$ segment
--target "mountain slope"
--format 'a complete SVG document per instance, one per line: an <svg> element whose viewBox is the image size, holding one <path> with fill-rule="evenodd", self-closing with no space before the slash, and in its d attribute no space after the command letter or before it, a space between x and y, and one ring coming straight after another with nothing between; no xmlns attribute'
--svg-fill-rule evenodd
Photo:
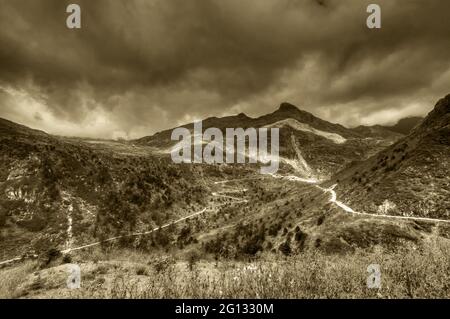
<svg viewBox="0 0 450 319"><path fill-rule="evenodd" d="M391 126L384 127L394 132L397 132L403 134L409 134L412 130L414 128L418 125L423 121L423 117L407 117L409 118L400 119L395 125Z"/></svg>
<svg viewBox="0 0 450 319"><path fill-rule="evenodd" d="M450 219L450 95L440 100L420 125L413 129L409 135L369 159L352 165L335 175L333 180L339 183L338 192L348 203L364 211L374 213L388 213L394 215L407 215L436 218Z"/></svg>
<svg viewBox="0 0 450 319"><path fill-rule="evenodd" d="M363 135L367 136L376 137L391 138L392 140L396 140L407 135L417 126L423 121L423 117L407 117L399 120L395 125L391 126L376 125L370 126L364 126L362 125L352 129L354 131Z"/></svg>
<svg viewBox="0 0 450 319"><path fill-rule="evenodd" d="M57 137L21 126L5 120L0 120L0 205L0 259L10 258L24 252L47 250L51 247L64 248L72 244L80 244L123 232L143 230L154 227L197 208L203 202L204 184L201 178L201 169L184 165L175 165L168 159L156 156L147 149L110 141L90 141Z"/></svg>
<svg viewBox="0 0 450 319"><path fill-rule="evenodd" d="M48 136L45 132L38 130L32 129L27 127L2 118L0 118L0 134L3 135L7 135L12 134L24 136L42 136L40 137Z"/></svg>
<svg viewBox="0 0 450 319"><path fill-rule="evenodd" d="M367 137L380 138L388 140L394 142L405 136L405 134L395 132L386 127L379 125L375 125L373 126L359 126L355 128L353 128L354 131L362 135Z"/></svg>
<svg viewBox="0 0 450 319"><path fill-rule="evenodd" d="M8 259L24 253L42 253L51 248L64 249L94 243L137 248L149 251L178 247L180 253L194 249L226 256L243 256L254 255L261 251L299 251L319 248L329 252L350 251L356 247L367 247L377 244L395 245L397 240L418 241L422 234L410 223L405 227L394 221L380 222L370 217L355 217L344 212L330 201L329 194L302 179L288 178L293 174L310 179L325 179L333 172L345 166L354 167L366 162L367 157L391 143L384 136L372 136L321 120L285 102L273 113L254 119L243 114L222 118L210 118L203 121L204 128L217 127L223 130L228 127L279 127L282 166L278 176L262 176L250 165L238 165L174 164L168 155L160 152L174 143L170 139L171 129L130 143L122 142L71 139L53 136L6 121L0 121L0 206L0 259ZM446 108L438 110L407 138L422 141L431 147L430 139L439 141L449 134L438 134L448 119ZM359 184L353 189L347 188L344 172L339 191L350 199L362 189ZM354 196L356 202L371 199L370 195ZM175 225L171 223L192 215L196 217ZM402 144L396 143L394 149L397 154ZM111 237L121 240L104 242ZM390 176L384 174L377 182ZM411 142L411 148L420 142ZM128 236L137 232L140 236ZM152 228L157 230L147 235ZM163 224L165 230L158 229Z"/></svg>
<svg viewBox="0 0 450 319"><path fill-rule="evenodd" d="M364 159L379 151L397 140L401 135L391 132L378 136L345 128L344 126L325 121L288 103L282 103L278 109L272 113L256 118L251 118L242 113L238 115L220 118L213 117L202 121L203 130L212 127L218 128L225 134L225 128L259 128L263 127L274 128L280 128L280 153L283 170L290 170L305 177L310 177L311 173L319 179L327 179L334 172L342 168L350 162ZM136 145L144 145L158 148L167 154L177 142L171 140L172 129L157 133L157 134L134 141ZM193 122L182 126L192 131L194 127ZM297 169L304 166L305 162L309 165L310 169L302 170ZM300 149L303 158L297 157Z"/></svg>

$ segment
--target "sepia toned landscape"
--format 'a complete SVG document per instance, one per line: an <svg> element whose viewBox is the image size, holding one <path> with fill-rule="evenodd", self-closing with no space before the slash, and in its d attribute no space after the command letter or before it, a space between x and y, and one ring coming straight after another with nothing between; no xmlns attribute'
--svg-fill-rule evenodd
<svg viewBox="0 0 450 319"><path fill-rule="evenodd" d="M23 10L25 2L0 0L0 100L0 298L97 298L101 299L220 298L450 298L450 64L449 27L444 1L412 1L404 7L380 1L388 19L380 30L367 30L365 4L352 3L346 8L334 1L287 1L249 6L241 13L233 3L193 1L178 8L170 2L153 1L151 6L136 1L96 4L79 1L83 18L80 30L68 30L65 25L65 3L43 0L35 10ZM193 133L196 121L202 121L203 130L217 129L225 134L227 128L258 129L279 129L279 167L275 173L261 174L261 162L251 162L248 149L243 155L246 163L175 163L170 153L178 146L171 133L181 127ZM328 17L330 25L347 32L334 44L334 28L313 28L318 17ZM414 13L421 25L413 43L406 24ZM362 24L338 23L333 19L357 17L360 11ZM300 25L323 41L318 43L305 32L296 33ZM179 21L180 29L167 28L166 21ZM142 14L159 11L152 23ZM273 20L271 13L278 12L285 20ZM371 284L375 274L381 280L378 286ZM224 155L229 151L223 144L219 146ZM273 26L273 35L262 32ZM203 137L199 143L202 149L207 143ZM128 30L120 21L129 21Z"/></svg>
<svg viewBox="0 0 450 319"><path fill-rule="evenodd" d="M449 141L450 95L439 101L433 110L406 135L383 127L361 127L350 129L324 121L289 104L283 104L274 113L255 119L243 115L207 119L203 125L219 127L279 126L281 130L281 167L276 175L263 175L249 164L172 164L169 154L171 143L168 131L136 140L124 142L56 137L5 120L1 121L2 182L1 250L3 259L20 256L2 269L2 296L8 297L168 298L225 297L255 298L376 297L448 297L450 219L449 200ZM365 287L366 269L372 262L383 266L383 287L374 291ZM72 292L65 287L66 264L79 264L82 272L82 288Z"/></svg>

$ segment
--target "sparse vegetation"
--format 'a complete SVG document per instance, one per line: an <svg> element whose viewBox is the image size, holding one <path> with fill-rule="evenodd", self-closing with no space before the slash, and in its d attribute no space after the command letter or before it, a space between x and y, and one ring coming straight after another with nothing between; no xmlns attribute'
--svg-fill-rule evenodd
<svg viewBox="0 0 450 319"><path fill-rule="evenodd" d="M378 219L372 215L382 214L450 219L448 169L448 128L433 124L433 130L423 129L376 154L371 152L383 147L383 143L375 147L356 133L343 128L334 128L351 138L339 145L324 138L297 132L294 139L306 147L302 151L311 168L325 178L347 165L334 179L315 186L275 177L265 178L255 174L254 167L201 165L174 165L167 156L151 150L146 139L131 143L106 141L93 143L77 139L59 138L44 134L10 132L9 127L0 138L0 255L5 257L22 256L19 263L0 270L0 297L177 298L215 297L220 298L392 298L449 297L450 227L442 224L406 220ZM65 263L78 263L83 270L82 290L68 291L60 279L65 276ZM382 288L377 290L366 289L367 265L378 262L382 268ZM344 213L321 186L329 187L336 182L340 185L334 186L340 200L371 215L357 215ZM92 243L88 250L62 255L63 248L74 243L79 246ZM298 155L287 145L282 145L283 155L291 159ZM281 166L281 174L292 174L292 167ZM290 140L289 130L281 130L282 140ZM181 218L203 210L202 214L186 220ZM11 236L15 240L2 240Z"/></svg>
<svg viewBox="0 0 450 319"><path fill-rule="evenodd" d="M189 256L187 261L166 258L160 259L165 266L158 268L149 268L144 264L129 264L112 260L111 256L98 267L109 268L108 272L96 270L89 263L81 265L83 276L82 289L73 291L66 289L63 282L59 287L50 287L45 276L39 277L38 285L32 280L28 286L23 284L36 269L34 264L24 264L16 268L0 270L0 297L26 296L24 297L43 296L83 298L281 298L448 298L450 294L450 268L450 245L447 240L431 238L420 246L408 245L393 251L387 251L379 246L369 250L358 250L350 254L336 254L328 255L313 250L283 258L276 258L272 255L265 255L260 259L249 263L229 260L220 261L216 265L212 262L195 258L195 268ZM367 266L375 263L381 266L381 289L368 289L366 285L368 275ZM144 262L148 257L135 254L133 260ZM27 288L27 291L21 291L18 287ZM132 267L134 271L127 271L127 267ZM90 272L96 274L91 277Z"/></svg>

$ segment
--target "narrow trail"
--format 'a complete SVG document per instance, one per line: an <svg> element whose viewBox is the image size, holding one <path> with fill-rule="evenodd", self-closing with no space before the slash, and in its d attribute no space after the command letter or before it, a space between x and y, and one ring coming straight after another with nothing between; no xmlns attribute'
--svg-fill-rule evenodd
<svg viewBox="0 0 450 319"><path fill-rule="evenodd" d="M102 241L98 241L84 245L76 247L71 248L72 240L72 223L71 210L69 210L67 236L68 234L68 238L65 245L67 248L60 253L66 254L71 252L80 250L100 245L104 243L115 241L124 238L141 236L150 234L157 231L179 223L193 218L201 215L208 211L212 211L220 207L229 204L227 203L223 203L221 204L216 204L211 207L207 208L206 207L199 211L171 222L165 224L159 227L154 228L148 231L128 234L109 238ZM217 197L221 197L230 199L234 200L233 204L246 203L248 202L248 200L236 197L226 195L222 195L221 192L213 192L211 196ZM24 260L24 257L17 257L12 259L11 259L0 262L0 266L11 263ZM223 191L226 193L238 192L242 191L246 191L246 189L241 190L231 190Z"/></svg>
<svg viewBox="0 0 450 319"><path fill-rule="evenodd" d="M298 177L294 175L283 176L277 175L273 175L274 178L280 178L295 182L299 182L313 184L317 188L331 195L329 202L339 207L347 213L357 215L361 215L373 217L393 219L413 220L420 221L426 221L440 223L449 223L450 225L450 220L420 217L406 216L400 216L381 214L373 214L362 212L355 211L354 209L342 202L337 199L337 194L334 188L338 185L336 184L328 188L324 188L317 184L319 182L314 179L306 179Z"/></svg>
<svg viewBox="0 0 450 319"><path fill-rule="evenodd" d="M336 205L349 214L368 216L378 218L399 219L408 220L425 221L439 223L450 223L450 220L437 219L420 217L401 216L397 216L381 214L373 214L356 211L344 203L337 200L337 194L335 190L336 184L328 188L324 188L318 185L319 180L312 178L303 178L293 175L279 175L273 174L267 176L278 179L284 179L293 182L298 182L310 184L326 193L330 194L329 202ZM123 238L130 237L143 236L168 227L203 214L208 211L212 211L223 205L227 205L227 203L222 204L217 204L212 207L206 208L187 216L145 232L133 233L114 237L73 248L70 247L62 251L64 254L100 245L100 244L117 240ZM225 198L233 200L233 204L244 203L248 203L247 199L240 198L228 195L224 195L223 193L237 193L241 191L246 191L246 189L241 190L227 190L211 193L212 196ZM251 178L246 178L220 181L213 183L217 185L241 181L246 180L261 179L265 177L253 177ZM0 262L0 266L18 261L22 261L24 257L18 257ZM67 230L68 236L68 240L72 241L72 225L71 216L69 217L69 225Z"/></svg>
<svg viewBox="0 0 450 319"><path fill-rule="evenodd" d="M66 192L62 192L61 196L63 204L63 208L67 210L67 215L66 213L67 219L67 225L66 235L67 237L65 245L66 249L71 248L73 241L73 219L72 215L73 211L73 206L70 202L70 195ZM67 201L68 205L65 204Z"/></svg>
<svg viewBox="0 0 450 319"><path fill-rule="evenodd" d="M356 212L350 207L340 201L337 200L337 195L334 189L337 185L337 183L329 188L324 188L318 185L315 187L325 192L326 193L330 193L331 195L331 199L330 197L329 202L333 203L344 210L345 212L353 214L359 214Z"/></svg>
<svg viewBox="0 0 450 319"><path fill-rule="evenodd" d="M12 258L14 259L7 260L0 262L0 266L2 265L11 263L22 260L22 258L20 257L16 257L18 258Z"/></svg>
<svg viewBox="0 0 450 319"><path fill-rule="evenodd" d="M113 237L102 241L98 241L93 243L81 246L74 248L70 248L62 251L62 253L67 253L87 248L99 245L103 243L108 242L114 241L122 238L133 237L145 235L150 234L158 230L163 229L181 222L192 218L202 214L206 212L207 208L202 209L202 210L177 220L155 228L145 232L135 233L124 235Z"/></svg>
<svg viewBox="0 0 450 319"><path fill-rule="evenodd" d="M213 191L212 196L217 197L227 198L230 199L238 201L242 201L247 203L248 201L248 200L240 198L227 195L223 195L219 193L215 192L214 193Z"/></svg>
<svg viewBox="0 0 450 319"><path fill-rule="evenodd" d="M294 148L296 152L298 158L304 168L305 169L298 171L303 174L305 170L310 173L306 175L310 177L307 179L298 177L294 175L282 176L272 175L272 177L281 178L292 181L313 184L319 189L326 193L329 193L331 196L329 202L334 204L343 210L347 213L357 215L361 215L381 218L425 221L440 223L449 223L450 225L450 220L437 219L420 217L404 216L398 216L382 214L373 214L362 212L358 212L353 209L349 206L342 202L337 199L337 194L335 190L334 190L337 185L336 183L329 188L324 188L319 185L318 186L319 180L315 179L313 174L311 174L312 170L302 156L301 151L295 140L296 139L291 135L291 141Z"/></svg>
<svg viewBox="0 0 450 319"><path fill-rule="evenodd" d="M206 207L199 211L187 216L181 218L172 222L167 223L159 227L157 227L145 232L141 232L124 235L114 237L101 241L99 241L85 245L73 248L67 249L62 251L62 253L67 253L99 245L103 243L108 242L115 241L122 238L133 237L141 236L150 234L154 232L168 227L193 218L197 216L201 215L208 211L212 211L218 207L226 205L227 203L222 204L217 204L212 207L206 209ZM235 197L217 194L218 193L212 193L213 196L218 197L223 197L230 198L236 201L232 204L245 203L249 202L247 200Z"/></svg>
<svg viewBox="0 0 450 319"><path fill-rule="evenodd" d="M400 216L381 214L373 214L362 212L356 211L344 203L337 200L337 194L333 189L338 185L335 184L329 188L324 188L318 185L314 186L326 193L329 193L331 196L329 202L334 204L342 209L347 213L357 215L368 216L378 218L398 219L418 221L425 221L439 223L446 223L450 224L450 220L439 219L431 218L420 217L406 216ZM292 178L288 180L296 180Z"/></svg>
<svg viewBox="0 0 450 319"><path fill-rule="evenodd" d="M68 208L68 213L67 217L68 221L67 234L67 238L66 247L70 248L72 246L73 238L73 219L72 217L73 207L71 203L70 206Z"/></svg>
<svg viewBox="0 0 450 319"><path fill-rule="evenodd" d="M259 176L257 177L251 177L236 179L227 180L221 181L217 181L213 183L216 185L217 185L229 183L240 181L247 180L256 180L265 178L265 176Z"/></svg>
<svg viewBox="0 0 450 319"><path fill-rule="evenodd" d="M440 223L449 223L450 225L450 220L437 219L431 218L420 217L406 216L400 216L381 214L372 214L363 212L359 212L355 211L351 208L343 203L337 200L337 195L334 189L337 185L337 183L330 188L326 189L319 186L317 187L320 189L331 194L331 197L329 201L335 204L340 207L348 213L352 214L368 216L375 217L383 218L400 219L409 220L426 221Z"/></svg>

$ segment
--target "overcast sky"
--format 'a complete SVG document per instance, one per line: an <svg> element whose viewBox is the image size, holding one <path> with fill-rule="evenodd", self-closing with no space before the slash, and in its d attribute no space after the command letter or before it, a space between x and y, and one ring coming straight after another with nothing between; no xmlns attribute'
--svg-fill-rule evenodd
<svg viewBox="0 0 450 319"><path fill-rule="evenodd" d="M406 116L427 114L438 99L450 92L450 1L446 0L199 0L70 0L0 0L0 116L54 134L115 138L119 137L136 138L197 119L245 112L248 116L258 116L275 110L282 101L290 102L326 120L352 126L363 124L388 124ZM382 29L370 31L366 26L366 8L369 3L378 3L382 9ZM82 28L74 31L66 27L66 5L77 2L82 8Z"/></svg>

